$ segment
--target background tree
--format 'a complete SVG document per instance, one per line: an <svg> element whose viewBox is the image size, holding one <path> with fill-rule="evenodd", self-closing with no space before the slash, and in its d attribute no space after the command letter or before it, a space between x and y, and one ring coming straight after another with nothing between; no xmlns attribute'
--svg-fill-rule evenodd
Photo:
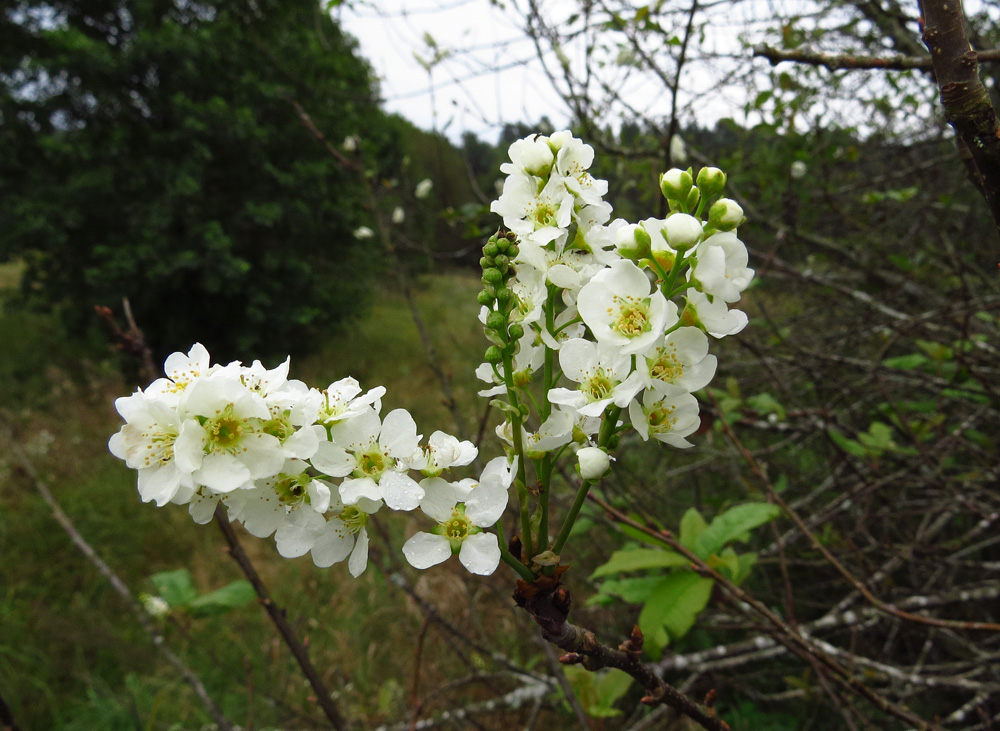
<svg viewBox="0 0 1000 731"><path fill-rule="evenodd" d="M377 105L377 90L368 65L357 56L355 45L311 2L184 2L99 0L21 1L8 8L0 21L0 145L5 151L0 162L0 258L25 260L24 295L32 303L61 308L76 329L91 318L93 305L117 306L125 295L158 354L199 339L235 358L304 351L320 328L341 322L358 310L379 259L351 233L366 220L357 172L324 152L296 114L295 101L334 143L360 131L372 157L383 159L393 137Z"/></svg>

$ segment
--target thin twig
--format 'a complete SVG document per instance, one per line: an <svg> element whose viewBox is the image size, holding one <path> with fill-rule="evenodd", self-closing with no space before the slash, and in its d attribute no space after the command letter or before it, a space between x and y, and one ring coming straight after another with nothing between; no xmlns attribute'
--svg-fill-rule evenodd
<svg viewBox="0 0 1000 731"><path fill-rule="evenodd" d="M218 727L224 731L233 731L237 729L216 704L195 672L177 655L168 648L165 639L141 604L136 600L128 586L108 565L76 529L74 523L64 512L48 486L41 478L27 454L15 440L9 425L4 424L4 430L12 451L20 463L21 467L50 509L54 518L78 549L108 582L133 613L157 650L192 688Z"/></svg>
<svg viewBox="0 0 1000 731"><path fill-rule="evenodd" d="M285 615L285 611L274 603L266 586L240 543L221 503L215 510L215 518L228 545L228 553L238 565L254 588L260 603L264 608L313 689L318 703L333 727L339 731L343 731L346 725L330 693L309 658L307 649L297 638Z"/></svg>

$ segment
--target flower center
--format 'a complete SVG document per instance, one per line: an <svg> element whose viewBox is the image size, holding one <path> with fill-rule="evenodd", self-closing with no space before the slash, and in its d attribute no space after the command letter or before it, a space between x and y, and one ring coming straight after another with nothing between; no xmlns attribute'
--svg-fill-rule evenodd
<svg viewBox="0 0 1000 731"><path fill-rule="evenodd" d="M310 503L307 487L311 479L307 473L303 473L298 475L289 475L282 473L279 478L274 487L275 492L279 500L284 504L293 507Z"/></svg>
<svg viewBox="0 0 1000 731"><path fill-rule="evenodd" d="M632 298L616 297L615 301L620 306L618 316L610 326L613 330L629 338L635 337L650 329L648 314L648 304L644 301L638 301Z"/></svg>
<svg viewBox="0 0 1000 731"><path fill-rule="evenodd" d="M345 506L337 516L339 520L343 522L348 532L352 534L357 534L365 527L368 521L368 514L354 506Z"/></svg>
<svg viewBox="0 0 1000 731"><path fill-rule="evenodd" d="M220 451L233 454L237 452L243 439L249 432L247 419L236 416L233 411L233 404L229 404L213 419L207 420L204 425L209 439L207 449L208 453Z"/></svg>
<svg viewBox="0 0 1000 731"><path fill-rule="evenodd" d="M549 226L555 226L557 222L557 215L554 206L549 202L538 201L533 209L530 213L530 217L536 225L536 229L543 228Z"/></svg>
<svg viewBox="0 0 1000 731"><path fill-rule="evenodd" d="M587 395L591 402L603 400L611 397L615 383L605 372L603 368L598 368L593 376L587 381L582 390Z"/></svg>
<svg viewBox="0 0 1000 731"><path fill-rule="evenodd" d="M170 462L174 455L174 443L178 435L177 429L154 432L143 432L140 437L145 441L146 450L142 457L145 467L149 467L156 463L162 466Z"/></svg>
<svg viewBox="0 0 1000 731"><path fill-rule="evenodd" d="M675 420L673 416L675 408L672 406L668 407L662 407L651 410L648 414L648 419L650 428L650 432L662 433L672 430Z"/></svg>
<svg viewBox="0 0 1000 731"><path fill-rule="evenodd" d="M369 477L377 481L380 477L386 468L385 457L376 447L358 456L358 467L353 476L360 478Z"/></svg>
<svg viewBox="0 0 1000 731"><path fill-rule="evenodd" d="M684 370L683 366L676 358L674 354L665 353L661 350L655 360L650 363L650 375L655 379L667 382L672 382L683 376Z"/></svg>

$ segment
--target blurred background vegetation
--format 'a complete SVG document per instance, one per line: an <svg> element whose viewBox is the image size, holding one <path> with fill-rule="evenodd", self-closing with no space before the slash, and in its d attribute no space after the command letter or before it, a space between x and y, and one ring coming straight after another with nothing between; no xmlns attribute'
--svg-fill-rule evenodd
<svg viewBox="0 0 1000 731"><path fill-rule="evenodd" d="M493 140L466 134L458 144L380 110L378 83L354 43L313 1L17 0L0 17L0 414L0 696L22 729L207 729L211 721L190 688L162 660L129 610L57 526L10 446L19 444L85 537L136 593L154 592L153 574L186 567L202 593L240 577L215 529L193 525L183 509L158 510L137 500L134 475L106 453L106 440L120 425L112 401L137 385L134 359L117 350L95 306L109 307L120 323L124 297L158 357L203 341L217 360L294 357L292 375L318 387L347 375L388 388L384 409L410 408L425 435L438 428L484 436L484 453L498 451L472 371L486 346L476 318L479 246L499 222L487 212L510 141L564 125L546 120L506 125ZM698 43L711 18L690 3L581 3L576 14L555 19L515 3L542 50L587 34L602 41L553 84L565 94L569 125L598 150L595 176L608 178L617 215L633 220L664 213L655 178L668 165L722 166L749 219L741 231L758 274L744 301L752 326L718 345L720 374L701 399L705 418L696 449L681 453L628 441L601 496L640 523L675 530L691 505L710 519L732 505L768 496L762 477L804 518L816 540L881 600L965 621L1000 622L1000 505L997 232L939 113L933 81L921 70L885 73L752 61L749 46L721 55ZM510 601L511 577L470 578L450 563L418 575L396 555L415 518L385 520L368 574L351 581L344 566L317 570L308 559L280 560L269 541L243 541L357 728L404 728L447 711L479 709L453 728L583 728L555 681L563 672ZM1000 636L965 629L933 627L877 612L786 517L741 545L759 558L744 586L791 624L815 634L874 691L950 728L990 729L1000 714ZM873 704L831 689L819 668L784 654L742 647L774 632L716 593L689 633L671 643L659 663L667 679L700 698L715 688L719 712L735 730L904 728ZM206 618L174 613L162 625L167 641L195 669L230 719L246 728L324 728L309 690L258 606ZM914 6L827 0L799 13L776 6L761 22L775 48L922 55ZM576 601L572 618L614 644L628 634L646 599L616 577L587 578L614 550L642 545L642 537L588 505L568 580ZM565 675L593 728L689 728L639 706L640 691L615 678ZM748 89L728 117L706 122L680 80L691 63L736 64ZM662 93L680 100L666 117L625 109L599 71L606 69L663 80ZM996 47L1000 23L988 7L969 10L976 48ZM518 705L506 695L533 683L545 690ZM441 376L450 382L456 409L441 395ZM417 324L425 326L437 356L431 360ZM427 199L413 193L424 178L434 182ZM995 95L995 66L984 66L984 80Z"/></svg>

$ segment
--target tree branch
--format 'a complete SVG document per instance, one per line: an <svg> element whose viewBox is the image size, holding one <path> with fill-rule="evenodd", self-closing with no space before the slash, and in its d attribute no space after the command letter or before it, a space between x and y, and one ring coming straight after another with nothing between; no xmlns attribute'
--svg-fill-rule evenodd
<svg viewBox="0 0 1000 731"><path fill-rule="evenodd" d="M636 625L630 638L615 649L598 641L594 633L567 621L571 601L569 593L557 577L542 577L533 582L518 581L514 596L515 602L529 613L542 630L544 639L567 652L559 661L566 664L580 664L592 671L607 667L619 669L630 675L646 689L647 694L641 701L648 705L666 705L687 716L709 731L729 731L729 725L714 715L713 709L696 702L657 676L653 669L639 660L643 644L643 635Z"/></svg>
<svg viewBox="0 0 1000 731"><path fill-rule="evenodd" d="M347 727L329 691L311 662L305 645L298 640L285 615L285 610L276 605L272 599L266 586L242 547L221 503L215 510L215 518L227 542L229 554L242 570L257 594L260 602L293 655L316 695L317 702L332 725L338 731L342 731Z"/></svg>
<svg viewBox="0 0 1000 731"><path fill-rule="evenodd" d="M915 69L929 71L933 69L933 61L930 55L910 56L899 55L886 57L850 54L827 54L805 50L787 50L777 49L765 43L761 43L754 47L752 56L766 58L773 66L785 61L826 68L830 70L908 70ZM1000 61L1000 48L984 51L974 52L976 59L979 63Z"/></svg>
<svg viewBox="0 0 1000 731"><path fill-rule="evenodd" d="M968 147L979 174L979 185L988 205L995 224L1000 231L1000 125L988 94L978 75L978 56L971 48L966 34L964 13L961 0L923 0L920 4L924 21L923 39L930 52L936 79L941 92L941 102L948 121Z"/></svg>

